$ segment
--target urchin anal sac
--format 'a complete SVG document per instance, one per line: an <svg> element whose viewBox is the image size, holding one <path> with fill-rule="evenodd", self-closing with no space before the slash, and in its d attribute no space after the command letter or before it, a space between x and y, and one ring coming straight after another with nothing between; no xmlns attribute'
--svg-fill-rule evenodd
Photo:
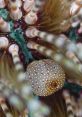
<svg viewBox="0 0 82 117"><path fill-rule="evenodd" d="M32 89L34 93L35 94L39 96L48 96L54 93L63 87L65 80L65 75L64 71L60 65L53 60L47 59L42 59L44 60L35 61L28 65L26 75L28 83L29 82L32 87Z"/></svg>

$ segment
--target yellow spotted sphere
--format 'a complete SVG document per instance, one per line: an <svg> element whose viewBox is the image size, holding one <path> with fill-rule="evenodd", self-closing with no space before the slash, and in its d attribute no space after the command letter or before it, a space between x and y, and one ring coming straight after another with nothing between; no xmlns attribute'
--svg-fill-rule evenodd
<svg viewBox="0 0 82 117"><path fill-rule="evenodd" d="M44 60L35 61L28 65L26 75L28 81L32 87L32 89L34 93L35 94L39 96L48 96L52 94L62 88L64 84L65 80L65 74L61 66L54 61L49 59L42 59Z"/></svg>

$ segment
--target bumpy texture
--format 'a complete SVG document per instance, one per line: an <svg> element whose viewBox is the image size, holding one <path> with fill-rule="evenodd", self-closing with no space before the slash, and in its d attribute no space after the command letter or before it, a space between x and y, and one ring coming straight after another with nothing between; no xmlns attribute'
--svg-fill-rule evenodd
<svg viewBox="0 0 82 117"><path fill-rule="evenodd" d="M27 71L27 77L28 79L26 80L30 81L31 87L32 85L33 91L34 93L40 96L46 96L50 95L55 92L62 88L62 87L64 84L65 79L65 75L63 70L60 65L59 65L55 62L53 60L45 59L46 60L42 60L33 62L29 65L28 64Z"/></svg>

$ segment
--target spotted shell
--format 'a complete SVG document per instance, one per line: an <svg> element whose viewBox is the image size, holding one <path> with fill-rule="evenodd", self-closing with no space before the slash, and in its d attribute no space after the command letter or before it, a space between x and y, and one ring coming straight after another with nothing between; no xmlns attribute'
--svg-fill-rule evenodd
<svg viewBox="0 0 82 117"><path fill-rule="evenodd" d="M64 84L65 80L65 74L61 66L54 61L52 60L46 59L42 59L44 60L35 61L28 65L26 75L26 77L28 81L32 87L32 89L34 93L35 94L39 96L48 96L52 94L62 88Z"/></svg>

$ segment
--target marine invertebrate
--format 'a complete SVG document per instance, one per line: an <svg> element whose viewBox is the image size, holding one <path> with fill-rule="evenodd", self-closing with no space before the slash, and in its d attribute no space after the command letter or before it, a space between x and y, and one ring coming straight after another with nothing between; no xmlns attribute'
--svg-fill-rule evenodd
<svg viewBox="0 0 82 117"><path fill-rule="evenodd" d="M67 38L64 34L60 35L58 35L62 32L63 34L70 26L74 27L81 22L81 16L80 19L81 13L81 3L76 1L71 5L70 4L74 1L69 2L69 0L50 0L46 1L38 0L24 0L26 1L18 0L1 0L0 3L0 24L1 22L0 29L0 91L1 95L5 101L7 103L5 103L11 113L12 116L25 116L25 114L35 117L41 116L42 117L49 114L49 110L47 106L46 106L38 100L37 96L33 94L30 84L34 84L33 82L35 82L35 86L33 87L35 92L35 94L42 96L49 96L44 98L46 103L46 99L49 98L49 101L53 96L54 102L55 104L50 103L50 101L47 104L51 107L52 105L51 112L52 116L55 117L61 117L59 116L65 117L69 116L68 111L66 111L65 106L66 108L65 101L67 100L63 100L63 96L58 96L59 92L61 95L64 90L68 90L69 94L75 93L79 95L82 89L80 81L82 81L82 66L81 62L82 58L82 53L81 43L79 44L74 43ZM40 68L33 72L32 81L31 79L29 84L28 80L26 78L27 76L31 76L32 74L25 73L27 67L27 73L28 71L33 71L35 67L40 67ZM34 55L36 55L38 59L46 59L46 60L39 60L37 61L37 65L32 68L30 66L33 64L29 62L35 61L33 63L36 63ZM32 53L31 49L34 49L43 54L45 55L43 56L40 55L40 57L36 54ZM38 74L41 75L40 71L37 70L41 70L43 71L43 75L39 76L42 79L38 78ZM76 22L72 22L75 20L75 16L79 20L76 24ZM37 92L36 87L40 86L44 84L44 87L37 88L38 90ZM46 82L45 77L45 73L47 77L47 78L50 82ZM37 79L39 84L36 84L35 80L34 77ZM35 36L35 43L33 39L31 39L31 43L29 40L30 38L34 38ZM48 97L55 92L56 95ZM45 87L45 86L47 83L47 91ZM56 65L56 69L52 68ZM66 81L65 78L64 73L65 72L66 77ZM44 91L40 92L40 88ZM1 112L1 116L5 116ZM46 63L47 59L50 61ZM57 64L53 62L56 60ZM75 5L76 9L72 6ZM39 44L37 44L37 41L39 41ZM44 82L43 84L42 80L43 78ZM42 44L42 46L40 42L44 43ZM42 68L40 66L38 65L42 65ZM46 74L45 70L47 70ZM57 74L57 70L59 71ZM44 68L44 71L42 70ZM73 113L76 114L76 112ZM30 27L33 26L35 27ZM68 105L67 108L68 110ZM53 109L54 108L55 112ZM6 117L6 112L5 115Z"/></svg>

